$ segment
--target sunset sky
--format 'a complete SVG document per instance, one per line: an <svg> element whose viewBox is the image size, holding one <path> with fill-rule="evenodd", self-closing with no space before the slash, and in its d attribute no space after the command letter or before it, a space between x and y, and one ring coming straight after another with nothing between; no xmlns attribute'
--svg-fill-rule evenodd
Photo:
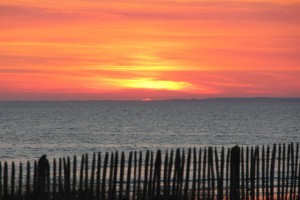
<svg viewBox="0 0 300 200"><path fill-rule="evenodd" d="M300 0L134 0L63 0L59 1L47 0L0 0L0 100L127 100L189 98L234 97L300 97Z"/></svg>

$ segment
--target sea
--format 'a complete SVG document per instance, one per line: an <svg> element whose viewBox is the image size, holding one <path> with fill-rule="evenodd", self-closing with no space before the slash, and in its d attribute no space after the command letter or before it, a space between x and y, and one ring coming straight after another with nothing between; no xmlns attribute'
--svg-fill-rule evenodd
<svg viewBox="0 0 300 200"><path fill-rule="evenodd" d="M22 162L34 160L45 154L50 158L56 158L98 152L125 151L167 150L179 148L186 149L193 147L230 147L236 145L245 146L268 145L300 142L300 100L291 101L287 100L244 100L234 99L232 100L208 100L204 101L190 100L150 101L146 102L136 101L70 101L0 102L0 161L13 161Z"/></svg>

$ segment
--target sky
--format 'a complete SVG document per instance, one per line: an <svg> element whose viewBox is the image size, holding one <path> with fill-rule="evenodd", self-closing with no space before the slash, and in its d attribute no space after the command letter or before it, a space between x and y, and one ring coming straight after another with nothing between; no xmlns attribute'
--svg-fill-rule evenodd
<svg viewBox="0 0 300 200"><path fill-rule="evenodd" d="M64 0L60 1L46 0L0 0L0 101L13 100L109 100L178 99L228 97L300 97L300 0L108 0Z"/></svg>

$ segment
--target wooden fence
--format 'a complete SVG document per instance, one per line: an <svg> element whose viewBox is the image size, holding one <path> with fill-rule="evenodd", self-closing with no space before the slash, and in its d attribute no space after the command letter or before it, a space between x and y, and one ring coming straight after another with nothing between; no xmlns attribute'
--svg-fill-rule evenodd
<svg viewBox="0 0 300 200"><path fill-rule="evenodd" d="M150 151L144 152L129 152L125 157L124 153L115 152L102 154L96 152L89 158L88 154L83 155L79 161L75 155L72 160L68 157L56 159L50 162L43 156L33 163L27 162L26 166L18 163L18 170L15 163L0 162L0 199L56 199L60 200L89 199L104 200L131 199L135 200L142 199L181 199L185 200L192 199L208 199L229 200L244 199L248 200L261 199L270 199L295 200L300 198L300 182L299 143L295 144L251 147L216 148L210 147L206 148L169 151L163 153L159 150L155 153Z"/></svg>

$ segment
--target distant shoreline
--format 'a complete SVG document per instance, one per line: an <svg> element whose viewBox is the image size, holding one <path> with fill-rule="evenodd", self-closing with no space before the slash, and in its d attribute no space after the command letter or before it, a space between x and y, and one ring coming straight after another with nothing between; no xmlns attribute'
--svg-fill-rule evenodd
<svg viewBox="0 0 300 200"><path fill-rule="evenodd" d="M171 99L166 101L192 101L209 102L300 102L300 98L281 98L263 97L258 97L242 98L238 98L232 97L234 98L216 98L198 99Z"/></svg>
<svg viewBox="0 0 300 200"><path fill-rule="evenodd" d="M143 102L147 103L152 102L300 102L300 98L287 98L259 97L247 97L243 98L237 97L230 97L226 98L221 97L219 98L215 98L195 99L175 99L155 100L146 101L138 100L6 100L0 101L0 103L3 102Z"/></svg>

